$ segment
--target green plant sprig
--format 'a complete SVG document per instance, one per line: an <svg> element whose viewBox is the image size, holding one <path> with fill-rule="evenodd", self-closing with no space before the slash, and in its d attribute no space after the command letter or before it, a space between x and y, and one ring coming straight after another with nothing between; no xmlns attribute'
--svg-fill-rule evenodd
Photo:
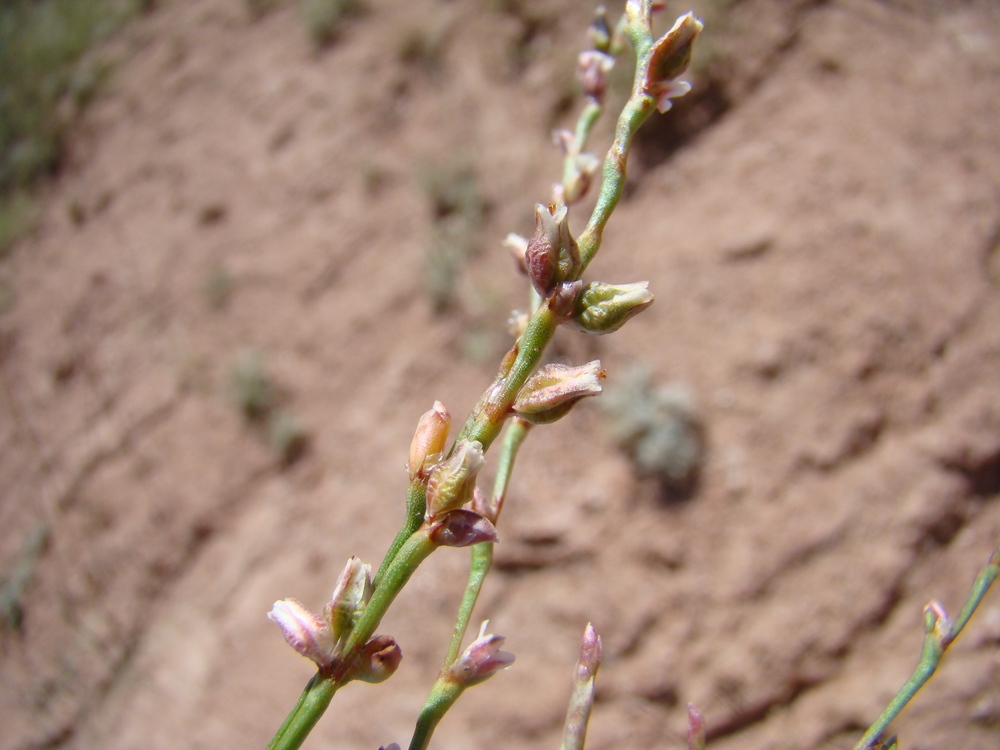
<svg viewBox="0 0 1000 750"><path fill-rule="evenodd" d="M881 738L889 725L935 673L946 651L962 631L1000 574L1000 545L998 545L986 565L981 569L959 614L954 621L950 621L943 607L934 600L926 606L924 612L925 635L918 665L912 674L881 714L865 733L854 750L870 750L880 747ZM894 739L889 742L888 747L895 747Z"/></svg>
<svg viewBox="0 0 1000 750"><path fill-rule="evenodd" d="M289 750L300 747L342 685L357 676L362 653L391 604L422 562L441 544L436 534L427 491L415 486L411 476L406 518L377 572L374 588L365 603L359 605L349 630L328 656L314 641L303 645L303 631L307 640L325 632L310 613L282 624L282 628L297 629L291 636L286 629L286 639L320 664L318 673L310 680L295 706L270 743L267 750ZM683 16L669 33L653 43L649 0L629 0L624 29L636 52L635 85L618 121L614 141L606 157L597 204L579 243L580 262L560 280L560 288L571 290L600 247L603 229L622 194L627 156L635 133L655 108L668 109L670 97L686 92L673 81L686 69L691 46L702 25L691 15ZM503 360L495 380L479 400L453 444L449 458L462 446L482 456L495 441L540 361L558 326L570 315L554 288L550 297L537 307L517 342ZM482 635L470 649L479 648L479 653L456 658L455 642L460 643L491 557L492 552L475 552L470 582L449 649L450 669L442 672L440 688L431 695L432 707L424 724L427 739L441 716L465 688L488 677L497 664L505 665L495 637ZM505 492L513 459L526 431L516 427L505 455L500 496ZM604 373L595 369L586 374L595 384ZM595 112L588 107L583 116L589 123ZM460 661L478 658L474 665L463 667ZM486 549L490 543L478 543L475 547ZM556 418L566 411L554 409ZM565 398L565 390L556 399Z"/></svg>

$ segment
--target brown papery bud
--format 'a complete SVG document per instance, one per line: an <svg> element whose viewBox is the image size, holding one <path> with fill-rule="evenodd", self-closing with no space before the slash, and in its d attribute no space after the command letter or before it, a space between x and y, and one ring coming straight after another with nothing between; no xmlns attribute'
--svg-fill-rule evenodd
<svg viewBox="0 0 1000 750"><path fill-rule="evenodd" d="M703 29L703 23L690 12L679 18L668 32L654 43L643 84L644 91L655 99L658 110L664 112L671 108L671 99L687 93L691 86L685 81L677 80L687 69L690 63L694 41Z"/></svg>
<svg viewBox="0 0 1000 750"><path fill-rule="evenodd" d="M535 229L525 251L525 261L529 277L535 289L541 297L546 298L555 287L559 260L560 240L559 220L564 220L567 210L565 206L535 204Z"/></svg>
<svg viewBox="0 0 1000 750"><path fill-rule="evenodd" d="M376 634L370 640L366 642L356 662L348 674L349 679L355 679L370 683L379 683L385 681L397 670L402 658L401 650L393 636Z"/></svg>
<svg viewBox="0 0 1000 750"><path fill-rule="evenodd" d="M438 462L445 447L450 428L451 418L449 412L441 402L435 401L433 407L420 418L410 446L408 469L411 482L417 479L426 479L430 468Z"/></svg>
<svg viewBox="0 0 1000 750"><path fill-rule="evenodd" d="M461 507L472 500L477 476L485 461L482 445L477 441L470 442L463 440L457 444L451 457L435 466L430 474L426 491L427 519L431 519L440 514Z"/></svg>
<svg viewBox="0 0 1000 750"><path fill-rule="evenodd" d="M465 547L485 542L498 542L498 537L494 525L485 517L471 510L463 509L457 509L438 515L429 522L429 539L435 546L456 547Z"/></svg>
<svg viewBox="0 0 1000 750"><path fill-rule="evenodd" d="M603 390L599 382L606 376L600 362L596 360L581 366L570 366L558 364L550 364L543 367L527 381L518 396L513 407L516 415L533 424L545 424L555 421L567 413L578 400L584 397L598 395Z"/></svg>

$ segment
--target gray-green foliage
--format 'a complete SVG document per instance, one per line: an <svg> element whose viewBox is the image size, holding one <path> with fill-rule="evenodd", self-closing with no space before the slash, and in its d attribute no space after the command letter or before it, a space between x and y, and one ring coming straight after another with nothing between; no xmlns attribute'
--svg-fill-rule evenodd
<svg viewBox="0 0 1000 750"><path fill-rule="evenodd" d="M21 192L33 184L40 176L54 171L62 158L66 131L74 113L87 104L111 70L107 60L86 58L87 50L106 37L133 13L150 5L149 0L1 0L0 5L0 251L32 227L32 212Z"/></svg>
<svg viewBox="0 0 1000 750"><path fill-rule="evenodd" d="M292 412L280 407L278 390L267 370L264 355L255 349L243 355L230 369L230 398L240 410L246 420L260 430L265 440L285 465L290 465L302 457L308 447L309 431Z"/></svg>
<svg viewBox="0 0 1000 750"><path fill-rule="evenodd" d="M328 44L334 40L339 32L342 24L346 19L363 14L367 10L367 5L364 0L303 0L301 8L302 18L311 37L316 44L320 46Z"/></svg>
<svg viewBox="0 0 1000 750"><path fill-rule="evenodd" d="M29 532L23 543L20 554L13 562L10 568L0 579L0 624L18 631L22 627L24 613L23 608L23 599L45 547L49 536L49 528L47 524L39 524Z"/></svg>
<svg viewBox="0 0 1000 750"><path fill-rule="evenodd" d="M232 367L230 373L230 387L232 400L248 420L260 420L267 416L274 405L276 397L275 390L266 371L263 355L258 351L250 351L242 356Z"/></svg>
<svg viewBox="0 0 1000 750"><path fill-rule="evenodd" d="M628 453L641 473L658 477L669 486L681 488L687 486L696 478L702 459L701 423L696 404L689 390L681 384L655 385L651 374L646 370L637 368L622 376L620 385L607 389L603 405L607 413L612 437L619 446Z"/></svg>

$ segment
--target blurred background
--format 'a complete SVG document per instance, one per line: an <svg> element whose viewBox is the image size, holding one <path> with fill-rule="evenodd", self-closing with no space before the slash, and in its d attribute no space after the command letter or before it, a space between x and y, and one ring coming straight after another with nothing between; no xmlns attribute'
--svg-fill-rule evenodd
<svg viewBox="0 0 1000 750"><path fill-rule="evenodd" d="M377 565L402 519L406 452L417 418L439 398L461 423L510 344L506 318L528 304L527 286L500 242L508 232L531 234L534 202L547 200L561 168L551 129L572 126L582 104L574 72L594 7L572 0L6 0L0 4L0 732L3 750L264 747L313 672L264 616L275 599L291 597L320 610L350 554ZM954 614L1000 536L1000 14L997 3L923 0L706 0L692 4L706 24L689 77L695 90L644 127L633 152L626 191L587 279L649 282L657 304L609 338L559 332L552 357L576 364L599 357L608 371L607 393L530 436L518 460L492 572L477 611L518 657L513 667L466 694L437 730L436 748L557 748L580 637L591 620L606 644L588 747L684 747L687 701L705 712L711 748L850 748L915 666L922 638L922 606L935 597ZM444 653L467 568L465 552L443 549L420 569L381 626L404 650L399 673L379 687L353 683L339 695L305 747L367 748L406 741ZM995 750L1000 723L1000 598L995 591L896 730L908 749ZM630 82L627 55L614 69L607 113L590 144L602 156ZM659 28L689 7L670 2ZM579 230L588 202L570 213Z"/></svg>

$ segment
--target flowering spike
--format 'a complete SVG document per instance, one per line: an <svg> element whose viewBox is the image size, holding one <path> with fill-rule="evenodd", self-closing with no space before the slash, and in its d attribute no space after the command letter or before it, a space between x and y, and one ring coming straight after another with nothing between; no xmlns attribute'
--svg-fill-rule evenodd
<svg viewBox="0 0 1000 750"><path fill-rule="evenodd" d="M703 29L703 23L690 12L678 18L673 26L665 35L655 42L649 61L643 86L645 93L654 98L659 111L664 112L671 108L671 100L690 91L690 85L685 81L677 80L687 69L690 63L694 41Z"/></svg>
<svg viewBox="0 0 1000 750"><path fill-rule="evenodd" d="M492 523L484 516L474 511L465 509L455 509L442 514L429 521L429 539L435 546L458 547L464 547L485 542L497 542L498 538L496 530Z"/></svg>
<svg viewBox="0 0 1000 750"><path fill-rule="evenodd" d="M427 509L425 517L429 520L442 513L459 508L472 500L477 476L485 461L482 445L477 441L470 442L463 440L457 444L451 457L435 466L430 473L426 493Z"/></svg>
<svg viewBox="0 0 1000 750"><path fill-rule="evenodd" d="M432 408L421 416L412 440L409 454L408 469L411 482L418 479L426 479L431 467L438 462L445 447L451 423L450 413L441 402L435 401Z"/></svg>
<svg viewBox="0 0 1000 750"><path fill-rule="evenodd" d="M402 652L393 636L376 634L366 642L356 662L348 674L348 679L355 679L370 683L379 683L385 681L397 670L402 658Z"/></svg>
<svg viewBox="0 0 1000 750"><path fill-rule="evenodd" d="M456 683L465 688L481 683L498 671L509 667L515 660L514 654L500 650L505 641L503 636L488 634L485 631L489 621L484 621L477 638L454 663L443 677L450 682Z"/></svg>
<svg viewBox="0 0 1000 750"><path fill-rule="evenodd" d="M606 377L600 361L596 360L581 366L570 366L558 364L550 364L543 367L527 381L518 396L513 407L518 416L533 424L547 424L560 418L569 411L576 402L583 397L597 395L602 391L600 380Z"/></svg>
<svg viewBox="0 0 1000 750"><path fill-rule="evenodd" d="M652 304L654 297L648 290L648 280L631 284L617 285L595 282L588 285L576 299L573 317L566 321L566 325L577 330L599 335L617 331L631 318Z"/></svg>
<svg viewBox="0 0 1000 750"><path fill-rule="evenodd" d="M689 750L705 750L706 744L706 730L703 715L694 705L689 703L687 706L688 722L688 726L687 737Z"/></svg>
<svg viewBox="0 0 1000 750"><path fill-rule="evenodd" d="M356 556L352 556L345 567L331 596L331 600L326 608L325 613L334 641L338 641L350 632L360 608L367 602L373 591L370 565L363 563Z"/></svg>
<svg viewBox="0 0 1000 750"><path fill-rule="evenodd" d="M300 654L312 660L320 667L327 667L333 662L334 641L329 624L322 618L307 609L295 599L283 599L275 602L267 616L279 626L287 643Z"/></svg>
<svg viewBox="0 0 1000 750"><path fill-rule="evenodd" d="M582 85L584 94L593 102L598 105L602 104L605 96L610 72L614 64L614 57L599 50L588 50L581 53L578 58L577 75Z"/></svg>

